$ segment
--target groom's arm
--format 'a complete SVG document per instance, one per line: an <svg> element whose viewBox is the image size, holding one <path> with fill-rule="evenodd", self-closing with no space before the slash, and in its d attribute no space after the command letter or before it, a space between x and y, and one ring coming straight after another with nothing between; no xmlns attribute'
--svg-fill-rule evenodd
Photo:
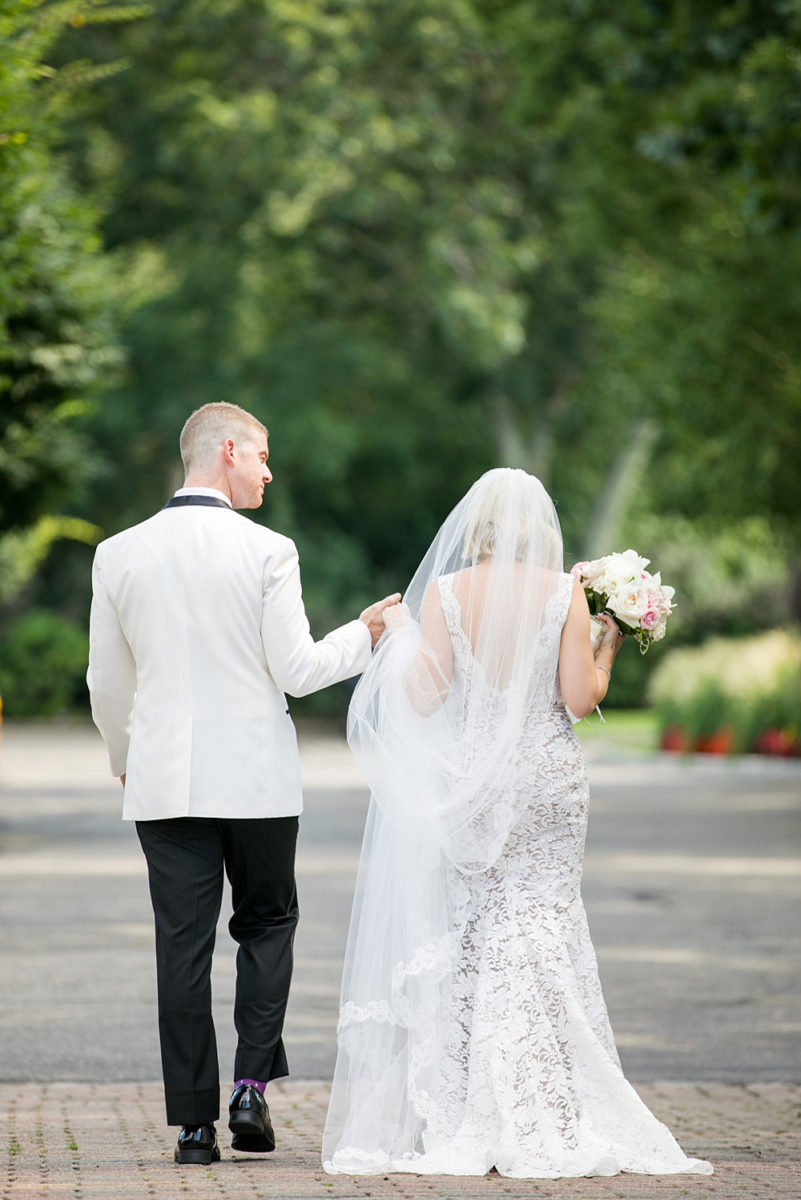
<svg viewBox="0 0 801 1200"><path fill-rule="evenodd" d="M124 777L126 770L130 730L130 720L136 688L136 667L130 647L123 633L116 610L109 596L103 572L101 546L95 554L92 574L93 592L90 620L90 643L87 682L90 693L93 719L105 742L108 750L111 772L115 776Z"/></svg>
<svg viewBox="0 0 801 1200"><path fill-rule="evenodd" d="M280 690L293 696L303 696L362 672L369 662L372 643L371 631L363 620L356 619L334 630L318 643L312 637L303 602L297 550L290 539L281 538L279 549L271 555L265 571L261 633L268 670Z"/></svg>

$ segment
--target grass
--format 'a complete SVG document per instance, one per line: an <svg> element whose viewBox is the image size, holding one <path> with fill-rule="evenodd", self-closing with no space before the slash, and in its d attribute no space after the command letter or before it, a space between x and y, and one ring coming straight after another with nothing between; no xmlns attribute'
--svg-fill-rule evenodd
<svg viewBox="0 0 801 1200"><path fill-rule="evenodd" d="M604 723L594 714L576 726L576 732L580 740L586 743L600 740L611 748L646 752L658 749L656 714L651 710L638 709L634 710L607 708L602 707Z"/></svg>

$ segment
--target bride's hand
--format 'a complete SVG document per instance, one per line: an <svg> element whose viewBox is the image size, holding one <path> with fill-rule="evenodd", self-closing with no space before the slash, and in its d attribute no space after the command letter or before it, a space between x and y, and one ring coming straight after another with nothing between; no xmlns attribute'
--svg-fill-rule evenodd
<svg viewBox="0 0 801 1200"><path fill-rule="evenodd" d="M385 626L383 615L388 607L396 606L402 595L397 592L370 606L362 612L359 619L366 624L370 632L373 647L385 631Z"/></svg>
<svg viewBox="0 0 801 1200"><path fill-rule="evenodd" d="M611 650L614 658L622 647L624 636L622 632L612 616L607 613L601 613L596 616L606 627L606 631L595 651L595 659L604 650Z"/></svg>
<svg viewBox="0 0 801 1200"><path fill-rule="evenodd" d="M393 632L408 624L411 620L411 615L407 605L398 603L383 610L383 616L385 627L389 632Z"/></svg>

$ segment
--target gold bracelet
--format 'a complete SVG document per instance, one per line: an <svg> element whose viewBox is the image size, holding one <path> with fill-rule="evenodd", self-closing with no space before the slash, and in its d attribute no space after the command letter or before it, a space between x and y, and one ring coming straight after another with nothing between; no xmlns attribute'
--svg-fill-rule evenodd
<svg viewBox="0 0 801 1200"><path fill-rule="evenodd" d="M611 682L611 671L607 668L599 664L595 664L595 669L599 669L606 672Z"/></svg>

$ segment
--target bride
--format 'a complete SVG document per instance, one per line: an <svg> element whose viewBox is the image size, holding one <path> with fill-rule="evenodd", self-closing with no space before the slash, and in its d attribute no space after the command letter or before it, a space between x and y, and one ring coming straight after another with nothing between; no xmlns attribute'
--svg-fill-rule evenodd
<svg viewBox="0 0 801 1200"><path fill-rule="evenodd" d="M540 482L521 470L497 469L482 476L447 518L412 581L403 605L386 611L388 630L353 696L348 738L372 791L345 962L336 1067L323 1143L323 1165L328 1172L358 1174L401 1172L483 1175L494 1167L505 1176L550 1178L618 1173L710 1173L711 1164L688 1158L623 1077L607 1016L580 893L589 790L583 760L566 707L580 718L604 698L622 636L611 617L595 659L590 648L589 613L583 590L562 568L562 541L554 506Z"/></svg>

